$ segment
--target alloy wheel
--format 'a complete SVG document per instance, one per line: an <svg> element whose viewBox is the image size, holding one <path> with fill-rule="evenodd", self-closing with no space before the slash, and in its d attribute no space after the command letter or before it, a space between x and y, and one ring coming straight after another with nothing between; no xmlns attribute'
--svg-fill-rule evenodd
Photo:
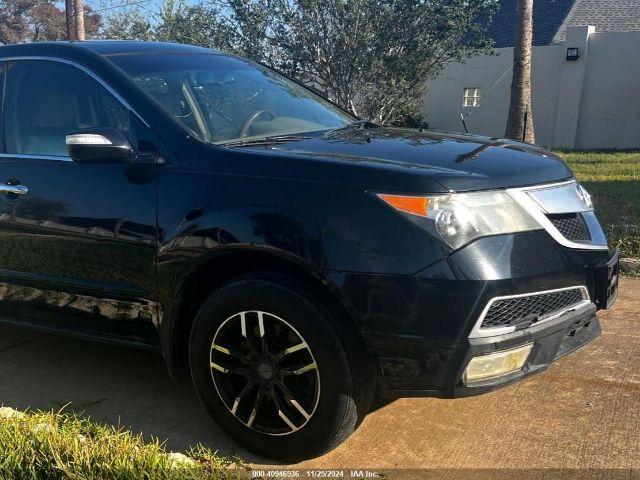
<svg viewBox="0 0 640 480"><path fill-rule="evenodd" d="M296 432L311 419L317 407L320 395L320 376L317 364L308 344L296 329L282 318L264 311L242 311L224 320L214 335L210 351L210 363L212 379L218 394L230 412L246 426L261 433L272 435L286 435Z"/></svg>

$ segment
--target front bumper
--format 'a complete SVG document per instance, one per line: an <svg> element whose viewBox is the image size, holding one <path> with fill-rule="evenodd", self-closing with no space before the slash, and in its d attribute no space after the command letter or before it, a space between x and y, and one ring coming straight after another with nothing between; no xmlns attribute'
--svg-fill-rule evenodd
<svg viewBox="0 0 640 480"><path fill-rule="evenodd" d="M423 397L428 396L444 398L457 398L483 394L511 384L546 369L556 360L585 345L599 336L601 332L600 322L596 315L596 308L593 304L578 311L569 312L554 320L528 329L497 337L470 339L459 367L450 377L456 381L449 387L439 390L413 388L407 389L381 389L383 396L394 398L409 397ZM533 349L521 371L490 380L466 384L462 382L463 373L470 360L476 356L512 348L533 343Z"/></svg>
<svg viewBox="0 0 640 480"><path fill-rule="evenodd" d="M598 337L601 332L600 324L596 314L596 308L594 304L576 311L567 313L556 320L496 338L490 337L471 339L464 365L475 356L511 348L529 343L533 343L533 348L522 370L505 376L483 382L476 382L455 387L449 396L456 397L468 396L484 393L509 384L548 368L553 361L581 347Z"/></svg>
<svg viewBox="0 0 640 480"><path fill-rule="evenodd" d="M611 306L617 292L617 255L604 251L580 251L560 246L544 232L529 232L521 234L491 237L478 241L413 276L398 276L333 273L332 279L347 298L361 321L361 331L377 363L379 388L384 396L391 397L430 396L450 398L484 393L544 370L556 359L586 344L600 335L600 325L595 310ZM483 308L493 298L562 288L582 284L588 291L591 302L551 319L511 333L491 337L469 338ZM495 379L466 385L462 380L464 371L470 359L475 356L528 344L535 344L528 359L521 371Z"/></svg>

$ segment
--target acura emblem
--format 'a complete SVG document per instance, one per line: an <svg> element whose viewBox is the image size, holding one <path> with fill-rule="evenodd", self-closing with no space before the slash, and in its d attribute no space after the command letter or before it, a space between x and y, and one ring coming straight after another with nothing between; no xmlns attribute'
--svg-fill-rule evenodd
<svg viewBox="0 0 640 480"><path fill-rule="evenodd" d="M590 194L589 194L586 190L581 184L577 184L576 187L577 193L579 197L582 202L589 210L593 209L593 205Z"/></svg>

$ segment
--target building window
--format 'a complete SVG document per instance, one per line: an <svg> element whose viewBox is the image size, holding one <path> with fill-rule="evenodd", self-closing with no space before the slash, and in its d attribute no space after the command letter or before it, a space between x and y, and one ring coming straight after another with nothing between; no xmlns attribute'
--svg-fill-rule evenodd
<svg viewBox="0 0 640 480"><path fill-rule="evenodd" d="M465 88L464 91L463 103L463 107L479 107L481 102L481 88Z"/></svg>

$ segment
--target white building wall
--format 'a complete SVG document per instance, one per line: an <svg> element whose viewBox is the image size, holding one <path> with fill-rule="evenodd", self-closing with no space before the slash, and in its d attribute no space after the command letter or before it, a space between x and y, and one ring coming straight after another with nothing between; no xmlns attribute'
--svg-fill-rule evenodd
<svg viewBox="0 0 640 480"><path fill-rule="evenodd" d="M592 34L589 39L589 51L576 144L576 148L617 148L624 149L640 147L640 32L622 32L618 33L604 32Z"/></svg>
<svg viewBox="0 0 640 480"><path fill-rule="evenodd" d="M640 32L614 33L595 33L587 27L577 27L567 31L567 43L549 46L534 47L532 73L533 114L538 145L572 148L640 148L640 53ZM513 48L498 49L498 55L480 56L467 60L465 64L449 64L440 77L428 84L425 105L426 118L433 129L449 131L463 131L460 114L465 114L469 132L498 137L504 136L508 111L512 76ZM482 106L474 108L462 108L464 88L483 88ZM567 47L580 47L581 59L573 62L565 60Z"/></svg>

